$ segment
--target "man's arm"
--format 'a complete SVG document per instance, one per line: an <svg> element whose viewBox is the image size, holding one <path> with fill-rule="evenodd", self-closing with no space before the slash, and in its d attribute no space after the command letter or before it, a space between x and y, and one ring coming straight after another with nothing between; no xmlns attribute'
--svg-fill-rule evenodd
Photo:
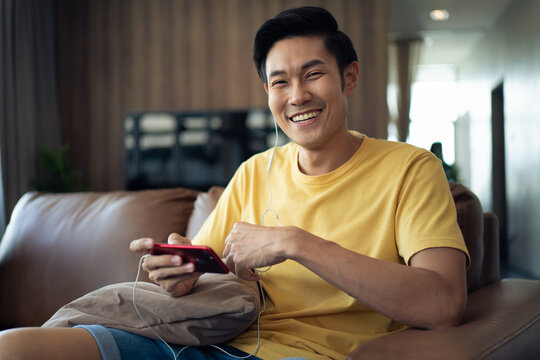
<svg viewBox="0 0 540 360"><path fill-rule="evenodd" d="M338 288L377 311L395 320L410 326L430 329L454 326L460 323L466 304L466 257L462 251L451 248L430 248L419 252L411 258L409 266L379 260L348 250L333 242L325 240L295 227L278 227L272 228L243 223L237 223L226 241L224 255L227 266L240 276L253 280L258 277L254 275L245 275L247 269L268 266L290 259L298 262Z"/></svg>

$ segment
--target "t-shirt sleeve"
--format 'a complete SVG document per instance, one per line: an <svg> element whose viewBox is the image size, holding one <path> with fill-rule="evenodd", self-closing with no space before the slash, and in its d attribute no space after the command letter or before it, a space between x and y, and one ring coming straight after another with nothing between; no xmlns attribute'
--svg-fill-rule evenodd
<svg viewBox="0 0 540 360"><path fill-rule="evenodd" d="M408 265L413 255L425 249L439 247L447 247L459 249L467 255L467 264L470 264L470 257L457 221L457 217L455 205L448 182L445 176L440 160L428 152L419 154L412 160L403 180L398 202L396 216L396 241L400 255Z"/></svg>
<svg viewBox="0 0 540 360"><path fill-rule="evenodd" d="M242 201L243 191L245 184L245 166L243 163L238 169L221 196L217 203L215 208L205 221L197 234L192 241L193 244L210 246L219 256L223 256L224 246L225 240L232 229L234 223L241 221L242 215Z"/></svg>

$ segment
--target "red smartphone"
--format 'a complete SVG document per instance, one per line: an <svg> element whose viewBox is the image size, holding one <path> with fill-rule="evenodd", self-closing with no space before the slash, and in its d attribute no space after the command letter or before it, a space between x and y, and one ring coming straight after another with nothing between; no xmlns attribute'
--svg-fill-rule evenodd
<svg viewBox="0 0 540 360"><path fill-rule="evenodd" d="M221 273L225 274L229 272L228 268L210 247L201 245L182 245L160 244L154 244L154 246L150 251L150 255L163 255L161 254L177 255L181 257L183 262L192 262L195 266L195 272L199 272L203 273L207 272L214 273Z"/></svg>

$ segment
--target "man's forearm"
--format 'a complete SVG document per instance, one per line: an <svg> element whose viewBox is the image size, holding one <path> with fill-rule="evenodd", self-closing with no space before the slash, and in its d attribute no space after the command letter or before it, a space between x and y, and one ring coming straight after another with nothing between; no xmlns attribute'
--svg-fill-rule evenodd
<svg viewBox="0 0 540 360"><path fill-rule="evenodd" d="M448 278L448 271L455 267L455 272L459 274L461 266L464 278L464 256L459 250L443 248L425 250L426 253L419 255L417 262L420 266L407 266L371 258L346 249L335 243L310 235L303 234L302 239L293 247L288 246L291 251L287 256L303 265L346 293L374 309L395 320L413 327L434 328L457 325L461 319L466 303L466 288L464 279L459 279L461 275L453 274ZM297 244L309 242L309 246Z"/></svg>

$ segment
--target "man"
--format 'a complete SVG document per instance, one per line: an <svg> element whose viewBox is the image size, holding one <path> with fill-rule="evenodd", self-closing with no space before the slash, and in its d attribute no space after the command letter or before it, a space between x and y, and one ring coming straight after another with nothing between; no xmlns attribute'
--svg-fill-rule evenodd
<svg viewBox="0 0 540 360"><path fill-rule="evenodd" d="M255 156L241 165L193 243L208 245L221 254L230 270L244 279L260 280L265 292L266 308L260 320L260 333L255 325L229 344L228 351L235 351L236 356L247 356L257 347L256 358L277 359L292 356L313 359L344 358L359 345L376 337L411 326L431 329L458 325L466 304L465 274L467 253L456 219L455 209L440 162L431 153L407 145L368 138L347 128L348 97L357 85L359 71L356 54L348 37L337 29L337 23L328 12L319 8L305 7L286 11L263 24L255 37L254 59L268 96L268 102L276 122L293 142ZM60 329L71 343L88 350L89 358L121 353L125 358L130 347L158 358L171 355L157 341L103 328ZM180 257L165 255L146 258L143 267L152 279L174 296L182 296L191 290L197 278L192 264L182 264ZM138 239L131 243L131 251L146 252L155 242L151 239ZM232 358L212 348L193 349L189 359L212 352L213 358ZM169 238L170 243L190 243L174 233Z"/></svg>
<svg viewBox="0 0 540 360"><path fill-rule="evenodd" d="M229 185L213 213L193 241L211 246L223 255L229 268L239 276L261 281L267 296L267 308L261 319L261 347L256 355L265 358L277 358L294 355L309 358L342 358L364 341L407 326L430 328L454 326L459 323L466 304L466 250L456 221L452 198L439 161L428 152L406 145L371 139L347 130L347 97L355 89L358 79L358 64L350 40L338 30L335 21L325 10L314 8L303 8L286 11L264 24L255 37L254 58L268 96L268 103L276 121L293 142L276 150L269 176L274 196L271 206L279 216L280 227L271 214L265 216L263 228L260 218L268 204L267 171L273 150L257 155L242 165ZM181 282L191 266L170 267L170 258L148 258L145 265L151 278L177 296L189 291L191 283ZM249 353L256 345L257 333L255 327L232 342L233 346ZM141 250L148 246L135 241L132 248ZM250 270L272 266L267 272L257 273Z"/></svg>

